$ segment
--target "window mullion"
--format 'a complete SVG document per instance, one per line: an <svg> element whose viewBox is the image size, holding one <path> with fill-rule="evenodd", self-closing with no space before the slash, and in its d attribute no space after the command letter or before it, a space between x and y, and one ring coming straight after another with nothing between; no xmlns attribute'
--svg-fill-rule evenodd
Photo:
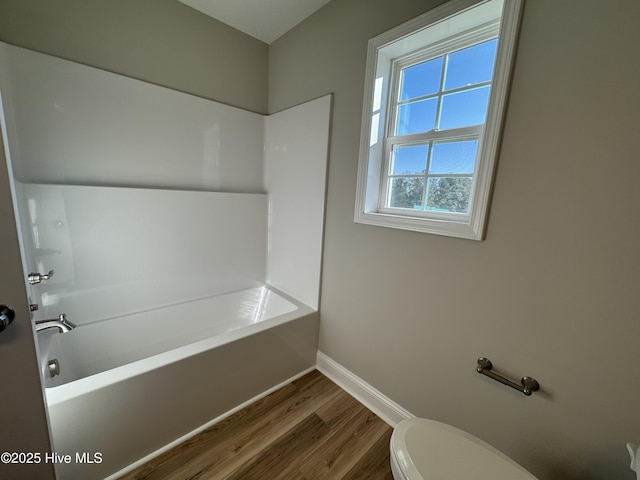
<svg viewBox="0 0 640 480"><path fill-rule="evenodd" d="M440 122L444 85L446 72L449 55L445 55L443 59L439 86L438 97L436 109L436 115L434 128L437 132Z"/></svg>
<svg viewBox="0 0 640 480"><path fill-rule="evenodd" d="M430 167L433 149L433 141L430 141L429 144L427 159L425 171L424 175L425 183L424 187L423 192L422 211L426 211L428 190L428 184Z"/></svg>
<svg viewBox="0 0 640 480"><path fill-rule="evenodd" d="M391 173L390 175L392 160L393 144L386 139L384 147L384 158L382 167L383 167L380 177L379 193L378 208L382 208L386 206L388 197L390 193L390 183Z"/></svg>
<svg viewBox="0 0 640 480"><path fill-rule="evenodd" d="M400 86L402 71L400 65L396 63L393 67L391 78L391 89L390 96L388 100L387 129L387 138L394 136L397 129L398 116L400 103L399 99L400 93Z"/></svg>
<svg viewBox="0 0 640 480"><path fill-rule="evenodd" d="M474 126L443 130L435 130L414 134L394 136L388 136L387 141L390 145L420 143L425 143L432 140L461 139L465 137L478 137L483 131L484 125L474 125Z"/></svg>
<svg viewBox="0 0 640 480"><path fill-rule="evenodd" d="M480 88L491 85L491 80L488 81L480 82L470 85L466 85L459 87L454 88L444 91L443 85L440 91L432 94L416 97L405 100L398 100L396 104L398 106L404 105L434 98L439 97L444 95L448 95L475 89Z"/></svg>

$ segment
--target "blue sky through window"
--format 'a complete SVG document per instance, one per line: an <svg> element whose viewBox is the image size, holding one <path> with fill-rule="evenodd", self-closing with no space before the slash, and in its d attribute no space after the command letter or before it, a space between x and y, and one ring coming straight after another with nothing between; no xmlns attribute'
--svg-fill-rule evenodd
<svg viewBox="0 0 640 480"><path fill-rule="evenodd" d="M429 171L429 174L472 174L474 170L478 140L466 140L468 141L434 143Z"/></svg>
<svg viewBox="0 0 640 480"><path fill-rule="evenodd" d="M432 98L425 100L406 104L399 106L397 134L402 135L424 132L432 130L435 124L437 109L437 98Z"/></svg>
<svg viewBox="0 0 640 480"><path fill-rule="evenodd" d="M481 124L485 122L490 86L486 86L478 88L459 92L443 96L439 126L440 129L445 129L470 126Z"/></svg>
<svg viewBox="0 0 640 480"><path fill-rule="evenodd" d="M497 44L497 38L424 62L403 69L398 98L400 102L406 102L398 106L396 129L397 136L425 132L438 128L441 130L482 124L485 122L490 86L486 85L474 88L475 85L490 81L494 67ZM442 95L439 124L436 126L438 95ZM447 91L466 87L470 89L446 94ZM444 77L442 90L440 84Z"/></svg>
<svg viewBox="0 0 640 480"><path fill-rule="evenodd" d="M413 145L411 146L399 146L394 149L394 159L391 173L395 175L408 174L420 174L425 172L429 147L428 145Z"/></svg>
<svg viewBox="0 0 640 480"><path fill-rule="evenodd" d="M471 85L491 80L497 45L497 39L493 39L471 47L449 54L447 64L445 77L444 90L449 90L467 85Z"/></svg>
<svg viewBox="0 0 640 480"><path fill-rule="evenodd" d="M466 140L455 142L434 142L432 147L431 160L429 166L429 175L455 174L473 174L475 166L478 140ZM400 146L394 148L393 160L391 170L391 175L401 175L422 174L426 171L429 148L428 144Z"/></svg>
<svg viewBox="0 0 640 480"><path fill-rule="evenodd" d="M400 100L407 100L436 93L439 91L443 62L443 56L408 68L403 70Z"/></svg>

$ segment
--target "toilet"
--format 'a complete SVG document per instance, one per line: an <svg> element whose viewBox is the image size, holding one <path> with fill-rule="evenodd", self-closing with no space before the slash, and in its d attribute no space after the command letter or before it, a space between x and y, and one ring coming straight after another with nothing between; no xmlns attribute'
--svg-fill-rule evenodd
<svg viewBox="0 0 640 480"><path fill-rule="evenodd" d="M485 442L468 433L447 424L422 418L414 418L401 421L394 430L390 442L390 461L394 480L537 480L534 476L507 456Z"/></svg>

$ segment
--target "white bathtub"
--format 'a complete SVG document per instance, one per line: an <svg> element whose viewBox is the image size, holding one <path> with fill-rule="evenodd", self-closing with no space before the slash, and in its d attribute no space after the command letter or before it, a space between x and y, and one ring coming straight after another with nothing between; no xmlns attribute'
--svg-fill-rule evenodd
<svg viewBox="0 0 640 480"><path fill-rule="evenodd" d="M55 465L58 479L96 479L119 475L214 423L238 408L313 368L317 349L318 317L313 309L269 287L259 287L82 325L64 335L53 330L39 332L40 351L54 450L59 455L71 455L72 461ZM51 378L47 366L54 359L58 361L60 374ZM93 463L79 461L91 459Z"/></svg>

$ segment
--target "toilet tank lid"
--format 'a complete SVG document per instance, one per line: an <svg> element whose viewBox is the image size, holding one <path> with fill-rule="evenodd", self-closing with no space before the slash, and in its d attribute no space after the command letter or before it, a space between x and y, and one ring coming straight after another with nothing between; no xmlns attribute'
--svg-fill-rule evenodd
<svg viewBox="0 0 640 480"><path fill-rule="evenodd" d="M401 421L394 430L391 440L391 451L407 478L428 480L443 479L470 480L495 480L499 479L520 480L537 480L534 476L514 461L492 446L480 439L462 430L447 424L423 418L414 418Z"/></svg>

